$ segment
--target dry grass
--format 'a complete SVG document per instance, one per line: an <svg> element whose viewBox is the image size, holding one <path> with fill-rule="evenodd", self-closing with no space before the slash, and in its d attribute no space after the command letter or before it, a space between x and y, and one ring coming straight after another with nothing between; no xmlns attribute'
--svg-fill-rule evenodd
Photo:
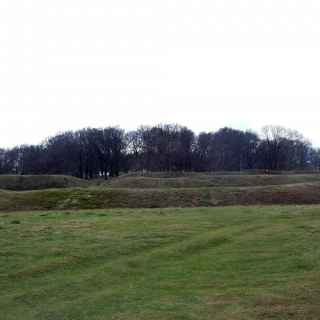
<svg viewBox="0 0 320 320"><path fill-rule="evenodd" d="M16 191L37 190L55 188L79 187L83 187L88 186L88 182L74 177L69 176L57 175L0 175L0 189Z"/></svg>
<svg viewBox="0 0 320 320"><path fill-rule="evenodd" d="M275 186L254 187L192 188L182 189L184 188L134 189L107 188L101 187L58 189L20 192L0 191L0 211L44 210L71 209L92 209L115 208L155 208L178 207L206 207L219 206L242 205L303 204L320 204L320 183L308 183L306 184L299 184Z"/></svg>

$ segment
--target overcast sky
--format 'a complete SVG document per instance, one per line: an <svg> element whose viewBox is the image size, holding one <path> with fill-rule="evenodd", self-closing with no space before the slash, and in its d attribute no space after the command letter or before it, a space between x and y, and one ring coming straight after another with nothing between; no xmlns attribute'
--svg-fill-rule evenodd
<svg viewBox="0 0 320 320"><path fill-rule="evenodd" d="M277 124L298 129L316 145L320 147L320 0L211 0L207 1L173 0L119 0L115 1L95 0L0 0L0 146L7 147L24 143L37 143L61 130L118 125L126 129L133 129L142 124L177 123L188 126L196 132L204 130L211 131L223 126L231 126L242 129L251 128L258 131L262 125Z"/></svg>

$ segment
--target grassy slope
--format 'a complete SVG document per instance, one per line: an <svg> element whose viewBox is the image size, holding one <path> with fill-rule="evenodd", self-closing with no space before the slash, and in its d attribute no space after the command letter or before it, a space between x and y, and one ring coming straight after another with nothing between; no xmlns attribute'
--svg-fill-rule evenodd
<svg viewBox="0 0 320 320"><path fill-rule="evenodd" d="M2 320L24 320L83 319L100 320L104 319L163 320L250 320L267 319L284 320L319 319L320 309L320 206L290 207L244 207L181 209L125 210L25 213L0 214L0 307Z"/></svg>
<svg viewBox="0 0 320 320"><path fill-rule="evenodd" d="M311 183L309 184L297 184L281 186L252 187L244 188L210 188L184 189L180 188L176 189L127 189L89 188L80 188L60 189L20 192L0 191L0 211L71 209L91 209L114 208L150 208L173 207L197 207L239 205L270 204L320 204L320 183Z"/></svg>
<svg viewBox="0 0 320 320"><path fill-rule="evenodd" d="M89 182L70 177L58 176L0 176L0 186L6 184L8 188L20 190L29 189L39 189L53 187L60 187L60 189L49 189L18 192L0 190L0 211L72 209L131 208L190 207L222 206L229 205L280 204L320 204L320 175L233 175L215 175L190 173L189 176L173 178L160 178L127 176L112 180L106 184L96 185L102 181Z"/></svg>
<svg viewBox="0 0 320 320"><path fill-rule="evenodd" d="M153 177L125 176L112 180L106 184L113 188L188 188L211 187L244 187L255 186L278 185L301 183L320 182L320 174L313 174L281 175L217 175L202 173L190 173L189 176L177 177Z"/></svg>
<svg viewBox="0 0 320 320"><path fill-rule="evenodd" d="M55 188L80 187L84 187L88 185L88 182L74 177L69 176L57 175L0 175L0 189L15 190L15 191L44 189Z"/></svg>

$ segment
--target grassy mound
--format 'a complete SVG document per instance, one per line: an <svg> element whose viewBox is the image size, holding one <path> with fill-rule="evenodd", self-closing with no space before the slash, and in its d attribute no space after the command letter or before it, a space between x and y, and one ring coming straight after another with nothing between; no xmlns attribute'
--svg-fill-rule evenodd
<svg viewBox="0 0 320 320"><path fill-rule="evenodd" d="M0 211L76 209L130 208L198 207L237 205L274 204L320 204L320 175L219 175L190 173L189 176L173 178L162 178L131 176L125 176L105 182L90 182L67 176L0 176L0 189L9 189L0 191ZM17 190L18 192L7 190Z"/></svg>
<svg viewBox="0 0 320 320"><path fill-rule="evenodd" d="M225 176L240 175L244 176L253 175L265 175L267 170L257 169L252 170L234 171L211 171L207 172L171 171L159 171L161 172L153 171L148 171L144 172L140 171L135 171L120 175L123 177L139 177L162 178L168 178L191 177L200 177ZM319 171L311 170L299 170L289 171L273 170L269 170L267 174L274 175L319 175Z"/></svg>
<svg viewBox="0 0 320 320"><path fill-rule="evenodd" d="M111 180L106 184L114 188L190 188L213 187L244 187L255 186L278 185L282 185L298 183L320 182L320 174L312 174L280 175L217 175L201 173L188 173L190 175L174 177L155 177L145 176L147 177L139 176L124 176Z"/></svg>
<svg viewBox="0 0 320 320"><path fill-rule="evenodd" d="M2 191L0 198L0 210L5 211L28 210L83 209L124 208L154 208L177 207L204 207L213 206L283 204L320 204L320 183L312 183L308 184L296 184L280 186L250 187L203 188L171 189L131 189L91 188L75 188L18 192Z"/></svg>
<svg viewBox="0 0 320 320"><path fill-rule="evenodd" d="M99 211L22 213L0 214L0 307L2 320L64 319L83 320L87 319L182 320L244 320L279 319L284 320L319 319L320 281L320 206L300 207L290 206L286 207L242 207L195 209L117 210Z"/></svg>
<svg viewBox="0 0 320 320"><path fill-rule="evenodd" d="M56 188L81 187L84 187L88 185L88 182L74 177L69 176L57 175L0 175L0 189L12 190L16 191L33 190Z"/></svg>

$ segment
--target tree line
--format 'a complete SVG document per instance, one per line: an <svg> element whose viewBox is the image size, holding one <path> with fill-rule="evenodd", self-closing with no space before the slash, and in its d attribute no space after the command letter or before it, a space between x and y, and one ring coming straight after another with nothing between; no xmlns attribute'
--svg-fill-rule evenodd
<svg viewBox="0 0 320 320"><path fill-rule="evenodd" d="M64 174L76 176L80 178L91 179L99 176L105 178L117 176L122 172L135 171L238 171L259 169L268 171L285 170L318 170L320 165L320 150L314 148L309 141L296 131L277 126L265 126L260 135L251 131L243 131L226 127L214 132L203 132L198 135L188 128L180 125L164 124L151 127L143 126L134 131L126 132L118 127L96 128L86 128L81 130L63 132L47 139L39 145L23 145L8 149L0 149L0 174Z"/></svg>

